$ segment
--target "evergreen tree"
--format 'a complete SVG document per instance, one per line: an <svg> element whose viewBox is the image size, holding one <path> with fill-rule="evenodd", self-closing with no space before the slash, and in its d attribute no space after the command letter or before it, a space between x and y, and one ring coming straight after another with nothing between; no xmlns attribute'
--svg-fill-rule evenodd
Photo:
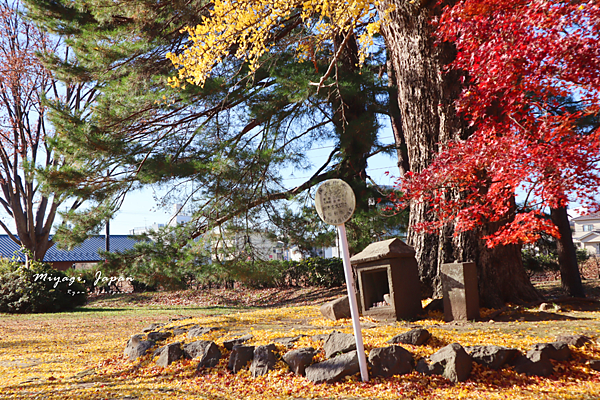
<svg viewBox="0 0 600 400"><path fill-rule="evenodd" d="M388 114L387 86L375 72L385 61L380 55L369 60L362 72L357 68L358 48L355 37L347 36L328 46L312 47L310 61L298 63L294 49L286 44L288 37L302 38L308 29L297 12L286 19L273 38L277 55L265 55L252 75L249 63L233 59L225 61L202 87L188 84L175 88L167 83L178 74L166 54L180 52L189 35L180 28L200 24L211 5L204 1L132 1L118 4L111 1L27 1L30 16L57 33L66 35L79 60L77 65L46 59L53 69L75 81L95 83L100 87L92 115L81 116L60 108L54 108L53 120L61 135L56 147L70 164L45 176L51 186L82 197L97 196L98 191L114 202L130 190L145 184L155 184L171 188L164 200L190 205L194 212L192 237L197 237L215 225L250 214L248 210L267 206L271 202L290 198L329 178L341 178L353 185L360 207L367 209L366 168L369 156L385 150L377 141L378 127L377 114ZM305 152L313 146L331 141L335 144L328 158L309 179L294 188L287 188L280 173L285 167L308 168L311 163ZM337 68L337 80L316 90L309 83L320 79L330 55L342 47L345 53ZM87 211L84 215L73 212L68 217L86 230L103 219Z"/></svg>

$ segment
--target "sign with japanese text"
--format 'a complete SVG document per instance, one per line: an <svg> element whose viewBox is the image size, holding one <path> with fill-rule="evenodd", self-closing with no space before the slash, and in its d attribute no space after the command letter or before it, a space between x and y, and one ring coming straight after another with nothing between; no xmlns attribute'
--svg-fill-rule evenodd
<svg viewBox="0 0 600 400"><path fill-rule="evenodd" d="M316 209L319 216L325 223L332 225L342 225L350 219L355 209L356 202L354 193L351 187L345 182L339 179L332 179L324 182L318 187L315 198Z"/></svg>

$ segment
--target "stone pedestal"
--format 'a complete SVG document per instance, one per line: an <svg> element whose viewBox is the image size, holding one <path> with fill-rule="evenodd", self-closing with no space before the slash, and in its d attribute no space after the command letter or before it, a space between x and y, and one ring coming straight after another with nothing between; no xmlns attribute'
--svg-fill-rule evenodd
<svg viewBox="0 0 600 400"><path fill-rule="evenodd" d="M446 321L461 320L474 320L479 318L479 301L477 271L475 263L452 263L450 264L443 264L441 268L441 274L443 293L444 316Z"/></svg>
<svg viewBox="0 0 600 400"><path fill-rule="evenodd" d="M414 249L397 238L384 241L373 243L360 253L351 258L351 262L357 273L359 290L359 301L363 315L373 317L377 319L392 320L414 319L422 312L420 286L418 270Z"/></svg>

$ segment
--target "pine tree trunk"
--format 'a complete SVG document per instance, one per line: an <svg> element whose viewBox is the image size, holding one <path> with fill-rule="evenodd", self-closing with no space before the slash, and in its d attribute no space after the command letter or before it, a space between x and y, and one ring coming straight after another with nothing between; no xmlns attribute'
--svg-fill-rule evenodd
<svg viewBox="0 0 600 400"><path fill-rule="evenodd" d="M398 104L401 116L402 132L406 142L409 168L412 172L419 173L429 165L439 150L439 145L446 143L450 140L468 137L469 132L463 120L456 115L454 101L461 92L461 71L443 72L443 66L451 62L456 54L454 46L448 43L435 46L431 18L438 10L433 2L407 2L399 0L388 0L378 4L379 14L384 15L386 10L394 9L384 21L382 27L397 88ZM408 243L416 249L423 296L441 296L439 273L441 263L475 261L478 267L481 305L497 307L508 301L519 302L540 299L539 295L528 280L522 264L519 246L504 246L488 249L481 237L483 231L454 235L453 227L447 226L437 234L415 232L411 227L432 217L432 212L427 204L412 202L410 207ZM486 226L485 231L493 232L494 227Z"/></svg>
<svg viewBox="0 0 600 400"><path fill-rule="evenodd" d="M570 296L577 297L585 297L585 294L577 261L576 250L572 238L572 234L568 219L567 209L564 206L559 208L551 208L551 217L552 221L557 227L561 236L557 241L557 246L558 258L560 269L562 287Z"/></svg>

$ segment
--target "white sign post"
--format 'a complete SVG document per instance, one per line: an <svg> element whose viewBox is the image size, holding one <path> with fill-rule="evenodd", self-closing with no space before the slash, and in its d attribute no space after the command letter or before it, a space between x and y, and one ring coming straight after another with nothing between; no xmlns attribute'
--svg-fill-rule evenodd
<svg viewBox="0 0 600 400"><path fill-rule="evenodd" d="M354 282L350 261L346 232L344 223L349 220L354 211L356 202L354 194L350 186L345 182L339 179L331 179L322 183L317 190L315 200L317 212L319 216L325 223L336 226L340 239L342 251L345 276L347 287L350 309L357 350L361 376L363 383L369 381L367 366L356 298Z"/></svg>

